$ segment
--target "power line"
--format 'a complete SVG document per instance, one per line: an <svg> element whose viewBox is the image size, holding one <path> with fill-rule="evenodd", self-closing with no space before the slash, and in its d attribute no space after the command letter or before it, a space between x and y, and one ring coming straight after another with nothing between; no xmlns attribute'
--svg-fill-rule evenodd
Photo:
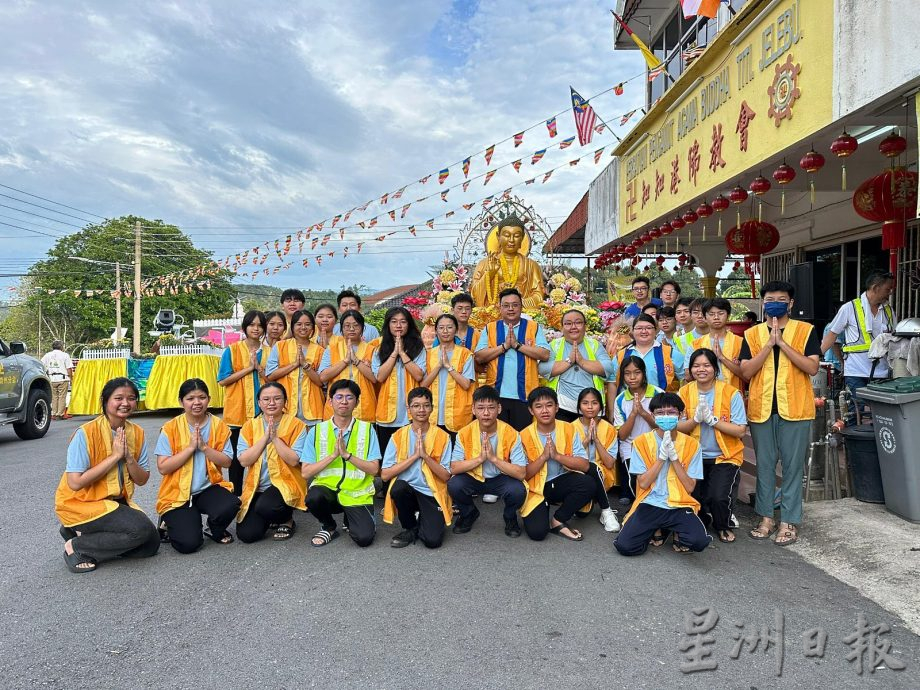
<svg viewBox="0 0 920 690"><path fill-rule="evenodd" d="M93 216L105 220L109 220L108 218L94 213L85 211L38 195L3 184L0 184L0 187L14 191L35 198L72 210L76 211L85 215Z"/></svg>
<svg viewBox="0 0 920 690"><path fill-rule="evenodd" d="M64 221L52 218L28 211L4 204L0 204L0 207L7 208L26 215L37 217L47 220L76 228L81 228L81 226ZM7 196L1 194L0 196Z"/></svg>
<svg viewBox="0 0 920 690"><path fill-rule="evenodd" d="M85 223L90 222L86 219L66 213L38 204L24 200L8 195L0 193L0 197L4 197L21 203L39 208L65 216L79 220Z"/></svg>
<svg viewBox="0 0 920 690"><path fill-rule="evenodd" d="M1 222L0 221L0 225L14 228L23 230L27 232L31 232L35 234L44 236L49 237L53 239L59 239L64 236L54 235L36 230L17 225Z"/></svg>

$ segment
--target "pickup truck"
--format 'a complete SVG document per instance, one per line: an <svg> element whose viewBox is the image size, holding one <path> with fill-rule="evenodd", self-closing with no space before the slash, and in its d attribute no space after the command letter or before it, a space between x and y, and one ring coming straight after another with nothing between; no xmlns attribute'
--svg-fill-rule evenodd
<svg viewBox="0 0 920 690"><path fill-rule="evenodd" d="M41 362L33 357L26 355L24 342L13 341L8 344L0 339L0 426L12 424L16 435L25 440L37 439L43 437L50 427L51 414L51 388L50 381Z"/></svg>

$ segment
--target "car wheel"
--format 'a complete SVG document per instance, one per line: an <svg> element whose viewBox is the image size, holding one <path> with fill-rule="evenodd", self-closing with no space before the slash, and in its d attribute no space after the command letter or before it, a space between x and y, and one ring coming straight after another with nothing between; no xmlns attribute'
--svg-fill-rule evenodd
<svg viewBox="0 0 920 690"><path fill-rule="evenodd" d="M30 391L27 404L26 417L24 421L13 425L15 433L23 440L31 440L43 437L47 432L50 426L50 395L46 392L37 388Z"/></svg>

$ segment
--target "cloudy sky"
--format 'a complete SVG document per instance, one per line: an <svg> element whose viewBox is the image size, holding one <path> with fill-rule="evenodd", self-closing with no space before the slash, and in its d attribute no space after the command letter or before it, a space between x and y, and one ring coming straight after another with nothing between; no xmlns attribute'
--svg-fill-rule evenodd
<svg viewBox="0 0 920 690"><path fill-rule="evenodd" d="M644 70L638 52L612 52L611 2L409 0L393 3L353 0L338 3L268 2L71 2L8 0L0 8L0 169L0 274L17 273L44 254L56 238L91 220L133 214L177 224L218 259L299 230L410 184L400 201L352 215L351 221L380 215L379 227L365 233L350 227L341 241L336 233L326 249L337 256L304 269L294 246L291 269L256 282L311 288L357 283L379 288L425 279L427 267L443 258L472 214L461 207L536 176L537 183L515 189L556 229L602 168L590 156L573 168L567 162L616 141L607 131L585 148L551 149L537 166L529 163L533 152L575 134L568 89L570 84L586 97L605 92L591 103L620 134L619 115L642 104L643 78L628 82L621 97L607 90ZM562 111L555 140L542 125L527 132L520 148L509 141L497 146L490 169L524 158L520 174L507 166L486 185L475 179L466 193L454 188L443 203L438 192L464 180L458 161L473 153L470 178L487 171L481 150ZM458 213L428 230L424 221L451 209ZM1 277L2 300L18 279ZM445 185L437 184L437 170L452 165ZM540 182L545 171L563 165L545 185ZM398 218L403 203L413 203L404 221ZM416 238L405 232L408 223L420 226ZM372 237L395 230L396 234L378 243ZM357 257L353 251L360 240L370 241ZM339 259L343 246L351 247L351 256ZM385 214L396 207L396 224ZM424 187L417 180L433 173Z"/></svg>

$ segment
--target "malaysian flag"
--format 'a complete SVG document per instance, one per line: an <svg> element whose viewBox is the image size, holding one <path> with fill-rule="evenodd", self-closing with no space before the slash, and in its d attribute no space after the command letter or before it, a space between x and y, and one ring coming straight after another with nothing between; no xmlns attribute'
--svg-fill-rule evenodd
<svg viewBox="0 0 920 690"><path fill-rule="evenodd" d="M653 81L664 72L664 67L665 66L661 65L657 67L649 70L648 75L648 81L651 82Z"/></svg>
<svg viewBox="0 0 920 690"><path fill-rule="evenodd" d="M634 114L635 114L636 110L629 111L622 116L619 122L620 126L625 125Z"/></svg>
<svg viewBox="0 0 920 690"><path fill-rule="evenodd" d="M570 86L573 111L579 142L583 146L591 142L593 136L596 117L593 108Z"/></svg>
<svg viewBox="0 0 920 690"><path fill-rule="evenodd" d="M699 47L695 44L692 44L682 51L682 55L685 62L688 65L705 51L705 47Z"/></svg>

